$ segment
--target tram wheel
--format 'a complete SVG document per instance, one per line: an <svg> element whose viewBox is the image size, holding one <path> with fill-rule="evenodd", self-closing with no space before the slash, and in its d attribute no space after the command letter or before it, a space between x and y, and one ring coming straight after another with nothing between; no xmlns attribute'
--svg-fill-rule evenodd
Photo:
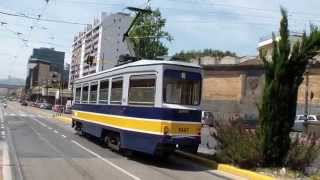
<svg viewBox="0 0 320 180"><path fill-rule="evenodd" d="M104 148L108 148L109 146L108 142L109 144L109 137L107 135L103 137L102 144Z"/></svg>
<svg viewBox="0 0 320 180"><path fill-rule="evenodd" d="M76 133L77 135L85 137L85 136L88 134L81 129L83 128L78 127L76 129Z"/></svg>
<svg viewBox="0 0 320 180"><path fill-rule="evenodd" d="M121 148L120 147L121 145L120 138L119 134L110 133L108 136L108 143L107 141L108 146L110 149L115 151L120 152Z"/></svg>

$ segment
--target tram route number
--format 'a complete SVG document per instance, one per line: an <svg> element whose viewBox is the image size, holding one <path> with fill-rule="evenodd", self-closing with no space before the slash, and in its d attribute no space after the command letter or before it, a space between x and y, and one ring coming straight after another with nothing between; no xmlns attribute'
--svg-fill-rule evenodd
<svg viewBox="0 0 320 180"><path fill-rule="evenodd" d="M189 132L189 128L178 128L178 131L181 133L188 133Z"/></svg>

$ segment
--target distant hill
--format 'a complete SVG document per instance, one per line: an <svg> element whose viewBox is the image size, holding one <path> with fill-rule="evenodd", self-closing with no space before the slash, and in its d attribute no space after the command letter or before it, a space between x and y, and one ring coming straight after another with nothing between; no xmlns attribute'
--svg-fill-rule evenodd
<svg viewBox="0 0 320 180"><path fill-rule="evenodd" d="M25 85L25 80L20 78L9 77L6 79L0 79L0 84L14 85L23 86Z"/></svg>

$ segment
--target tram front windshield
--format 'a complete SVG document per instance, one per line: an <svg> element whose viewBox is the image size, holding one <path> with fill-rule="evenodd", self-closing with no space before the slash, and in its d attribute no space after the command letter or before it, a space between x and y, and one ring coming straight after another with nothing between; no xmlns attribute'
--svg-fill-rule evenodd
<svg viewBox="0 0 320 180"><path fill-rule="evenodd" d="M170 104L191 105L199 105L200 103L201 91L201 75L200 73L188 72L173 70L166 70L164 73L164 89L163 93L164 102Z"/></svg>

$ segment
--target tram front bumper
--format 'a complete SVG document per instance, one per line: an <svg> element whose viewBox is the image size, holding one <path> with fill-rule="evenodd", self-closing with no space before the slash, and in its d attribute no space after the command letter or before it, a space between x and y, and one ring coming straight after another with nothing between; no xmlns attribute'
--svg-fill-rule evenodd
<svg viewBox="0 0 320 180"><path fill-rule="evenodd" d="M197 146L201 143L201 139L200 136L167 136L163 139L163 143L166 144L175 145L176 148L184 147L189 146L196 147L194 146L199 147Z"/></svg>

